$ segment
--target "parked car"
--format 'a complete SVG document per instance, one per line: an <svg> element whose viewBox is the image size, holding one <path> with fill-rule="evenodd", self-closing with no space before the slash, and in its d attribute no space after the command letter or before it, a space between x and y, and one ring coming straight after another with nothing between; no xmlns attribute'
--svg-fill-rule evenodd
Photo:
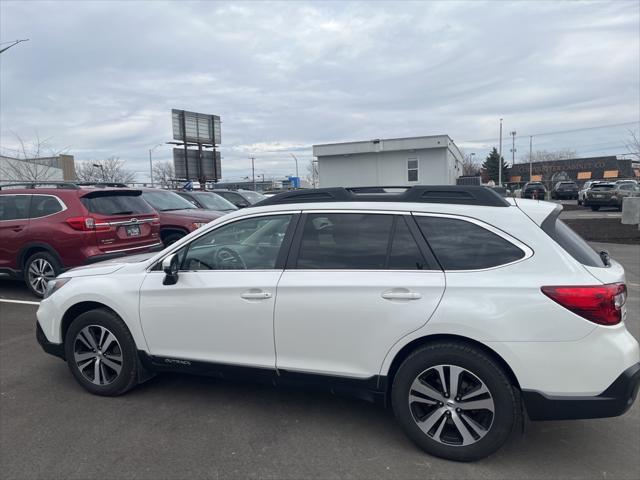
<svg viewBox="0 0 640 480"><path fill-rule="evenodd" d="M564 199L577 199L579 190L577 184L572 181L562 181L555 183L551 191L551 199L559 200Z"/></svg>
<svg viewBox="0 0 640 480"><path fill-rule="evenodd" d="M160 224L157 213L142 199L140 190L115 188L83 188L75 184L50 182L41 184L20 184L0 187L0 273L24 279L31 292L40 297L44 295L47 282L69 268L133 253L139 253L161 248L159 233Z"/></svg>
<svg viewBox="0 0 640 480"><path fill-rule="evenodd" d="M586 192L595 185L599 183L608 183L601 180L589 180L588 182L587 180L579 190L578 195L578 202L577 200L578 205L583 205L586 196Z"/></svg>
<svg viewBox="0 0 640 480"><path fill-rule="evenodd" d="M248 375L275 385L294 383L322 387L390 405L404 433L428 453L453 460L474 461L495 452L522 423L525 412L532 421L618 416L630 409L640 385L640 353L638 343L626 328L626 292L624 268L604 253L598 254L558 218L563 206L545 202L506 199L482 186L415 186L401 193L365 193L337 188L287 192L270 198L259 206L230 213L157 254L131 262L126 259L63 274L52 283L38 310L37 337L44 350L65 360L76 380L91 393L108 396L120 395L159 371L212 374L219 378Z"/></svg>
<svg viewBox="0 0 640 480"><path fill-rule="evenodd" d="M190 202L199 209L213 210L227 213L239 209L236 206L216 193L205 191L181 191L183 190L174 192L176 193Z"/></svg>
<svg viewBox="0 0 640 480"><path fill-rule="evenodd" d="M633 179L621 179L623 180L618 180L614 183L616 183L616 185L623 184L627 184L638 185L638 181Z"/></svg>
<svg viewBox="0 0 640 480"><path fill-rule="evenodd" d="M142 191L142 196L158 213L160 221L160 236L164 246L168 246L180 239L191 232L222 216L225 213L221 212L199 209L193 204L176 193L171 191L151 188L144 188Z"/></svg>
<svg viewBox="0 0 640 480"><path fill-rule="evenodd" d="M590 207L593 211L597 211L602 207L612 207L622 211L623 198L627 197L640 196L640 189L637 184L626 182L621 183L600 183L595 185L587 191L584 204Z"/></svg>
<svg viewBox="0 0 640 480"><path fill-rule="evenodd" d="M245 190L237 190L237 191L218 189L212 190L212 192L221 196L239 208L246 208L267 198L263 195L257 192Z"/></svg>
<svg viewBox="0 0 640 480"><path fill-rule="evenodd" d="M523 186L521 193L521 198L538 199L544 200L546 193L546 188L542 182L528 182Z"/></svg>

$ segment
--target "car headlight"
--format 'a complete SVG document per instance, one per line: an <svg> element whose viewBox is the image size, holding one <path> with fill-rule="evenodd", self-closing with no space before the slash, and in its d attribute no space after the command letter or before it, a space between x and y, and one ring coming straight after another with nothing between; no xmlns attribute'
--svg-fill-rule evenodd
<svg viewBox="0 0 640 480"><path fill-rule="evenodd" d="M207 222L195 222L191 224L193 230L199 229L207 224Z"/></svg>
<svg viewBox="0 0 640 480"><path fill-rule="evenodd" d="M64 286L67 282L71 280L71 278L59 278L52 280L48 281L46 289L44 293L43 299L50 297L54 293Z"/></svg>

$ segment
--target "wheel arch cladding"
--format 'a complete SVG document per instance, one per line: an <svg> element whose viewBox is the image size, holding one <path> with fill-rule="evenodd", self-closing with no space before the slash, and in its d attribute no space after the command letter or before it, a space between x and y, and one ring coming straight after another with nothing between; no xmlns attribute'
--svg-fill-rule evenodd
<svg viewBox="0 0 640 480"><path fill-rule="evenodd" d="M56 251L50 246L46 244L42 243L31 243L24 246L20 252L18 257L19 263L18 261L19 268L23 269L25 268L25 264L30 257L35 254L41 252L45 252L51 254L58 262L62 267L63 265L60 257Z"/></svg>
<svg viewBox="0 0 640 480"><path fill-rule="evenodd" d="M450 342L455 342L471 346L480 350L486 354L496 362L503 370L509 379L516 388L521 389L518 379L509 365L499 354L485 344L467 337L447 334L436 334L418 338L413 340L406 345L397 353L392 362L387 373L386 382L382 387L385 389L388 397L394 377L403 361L418 348L435 343Z"/></svg>
<svg viewBox="0 0 640 480"><path fill-rule="evenodd" d="M122 319L122 318L115 310L104 304L92 301L85 301L72 305L64 314L61 323L61 338L64 343L67 332L71 324L79 315L92 310L102 309L110 312Z"/></svg>

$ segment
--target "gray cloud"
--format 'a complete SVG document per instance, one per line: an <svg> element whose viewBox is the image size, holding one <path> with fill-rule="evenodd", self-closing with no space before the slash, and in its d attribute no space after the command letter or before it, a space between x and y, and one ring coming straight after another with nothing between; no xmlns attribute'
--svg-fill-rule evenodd
<svg viewBox="0 0 640 480"><path fill-rule="evenodd" d="M219 114L223 121L224 177L237 178L249 174L249 155L256 155L258 171L268 176L294 173L291 151L305 163L311 159L310 144L337 141L446 133L481 156L495 141L466 142L497 137L498 118L505 118L505 131L519 130L518 152L528 149L527 134L639 121L640 9L638 2L392 2L323 3L177 2L15 2L4 0L0 5L1 41L27 37L32 39L0 55L0 136L3 149L13 148L12 131L26 138L37 132L59 146L68 146L80 161L114 155L124 158L141 181L146 179L148 147L171 139L170 108L181 108ZM583 154L622 153L626 126L536 138L537 148L573 148ZM156 149L154 159L170 159L170 147Z"/></svg>

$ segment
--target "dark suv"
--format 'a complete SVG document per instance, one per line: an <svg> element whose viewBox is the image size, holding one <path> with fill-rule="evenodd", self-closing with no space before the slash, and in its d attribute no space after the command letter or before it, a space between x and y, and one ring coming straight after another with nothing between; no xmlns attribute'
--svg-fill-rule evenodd
<svg viewBox="0 0 640 480"><path fill-rule="evenodd" d="M189 233L222 216L225 212L207 210L199 209L192 203L174 192L166 190L147 188L142 188L142 197L158 212L160 219L160 235L163 243L166 247Z"/></svg>
<svg viewBox="0 0 640 480"><path fill-rule="evenodd" d="M579 189L576 183L572 181L560 181L555 184L552 189L551 194L551 198L559 200L562 199L577 199L578 195Z"/></svg>
<svg viewBox="0 0 640 480"><path fill-rule="evenodd" d="M640 196L640 190L638 186L633 183L619 183L599 183L587 191L585 198L584 205L590 207L593 211L597 211L602 207L614 207L621 211L624 198L631 197Z"/></svg>
<svg viewBox="0 0 640 480"><path fill-rule="evenodd" d="M539 199L544 200L546 193L546 188L542 182L527 182L524 186L521 192L521 198Z"/></svg>
<svg viewBox="0 0 640 480"><path fill-rule="evenodd" d="M0 272L15 277L23 277L31 291L38 296L43 296L48 282L64 270L81 265L134 253L141 253L161 248L159 233L160 225L158 215L150 205L141 198L141 190L113 188L83 188L76 184L9 185L0 187Z"/></svg>

